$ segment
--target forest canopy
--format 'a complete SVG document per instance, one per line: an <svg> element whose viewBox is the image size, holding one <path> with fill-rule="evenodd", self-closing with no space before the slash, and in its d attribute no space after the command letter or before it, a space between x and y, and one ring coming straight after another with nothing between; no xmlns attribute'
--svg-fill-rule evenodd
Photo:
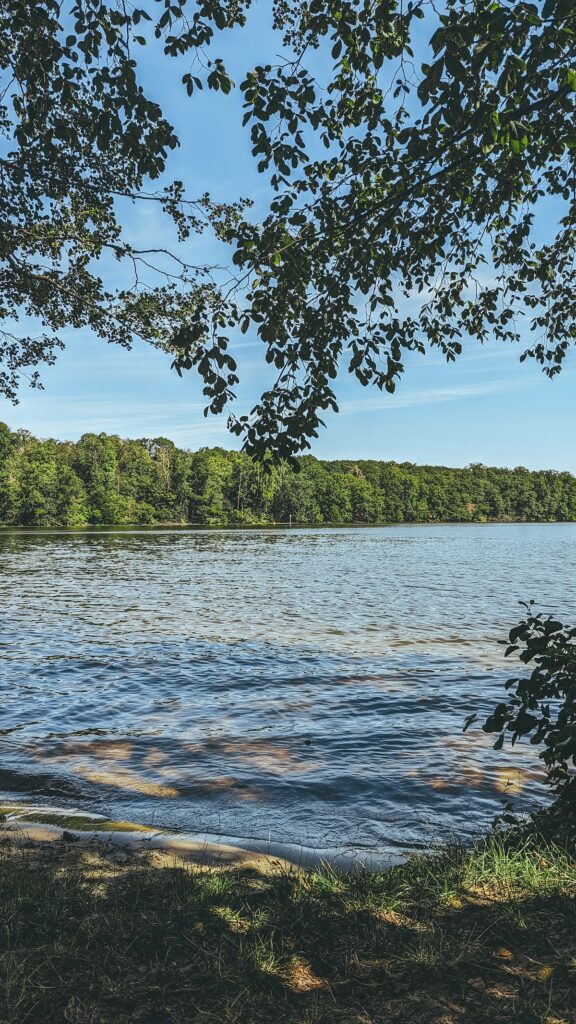
<svg viewBox="0 0 576 1024"><path fill-rule="evenodd" d="M0 422L0 525L32 527L81 527L89 525L151 525L161 523L211 525L294 523L370 524L391 522L576 521L576 477L566 472L492 468L477 464L464 469L367 460L321 461L309 455L300 458L301 473L296 474L285 464L265 473L260 463L244 453L209 447L195 452L179 449L167 438L129 440L113 435L87 433L77 442L38 439L22 429L14 432Z"/></svg>
<svg viewBox="0 0 576 1024"><path fill-rule="evenodd" d="M90 329L103 338L129 347L137 336L168 351L178 372L198 371L209 412L229 412L229 426L250 453L278 460L310 447L326 410L337 409L336 378L346 371L360 383L393 392L412 354L439 350L450 363L458 358L466 341L515 343L554 377L576 339L576 6L572 0L383 0L272 0L267 8L271 62L241 67L235 83L221 55L229 35L241 62L250 51L253 0L143 0L142 6L100 0L3 0L0 20L0 393L15 399L22 377L38 385L38 366L55 358L66 328ZM171 75L193 112L204 89L223 93L244 125L263 202L257 212L239 196L195 195L193 182L170 180L170 154L180 143L172 119L144 86L143 63L151 50L155 80ZM255 344L273 374L251 412L236 409L238 370L234 345L241 331ZM159 208L178 239L170 252L161 234L139 246L126 236L122 214L127 206ZM191 258L187 240L201 231L216 238L225 255L223 272Z"/></svg>

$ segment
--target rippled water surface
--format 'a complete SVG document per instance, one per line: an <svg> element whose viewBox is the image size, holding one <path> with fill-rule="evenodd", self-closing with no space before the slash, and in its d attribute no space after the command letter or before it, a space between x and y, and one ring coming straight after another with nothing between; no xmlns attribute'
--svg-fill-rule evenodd
<svg viewBox="0 0 576 1024"><path fill-rule="evenodd" d="M409 846L452 833L471 832L494 817L504 793L525 801L538 791L539 765L531 747L507 757L492 751L489 739L478 731L461 734L467 713L486 710L499 698L508 670L497 642L519 618L518 600L535 598L543 607L573 619L576 611L575 524L411 527L274 531L0 532L0 785L5 797L82 808L175 829L322 847Z"/></svg>

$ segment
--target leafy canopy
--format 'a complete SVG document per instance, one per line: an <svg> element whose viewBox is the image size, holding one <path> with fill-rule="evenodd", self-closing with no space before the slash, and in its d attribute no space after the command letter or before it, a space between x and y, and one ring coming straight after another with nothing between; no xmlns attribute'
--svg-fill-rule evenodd
<svg viewBox="0 0 576 1024"><path fill-rule="evenodd" d="M192 98L204 86L230 93L234 84L214 49L224 29L249 32L251 0L152 0L141 8L94 0L72 2L6 0L0 19L2 90L0 116L5 145L0 160L2 212L0 309L5 318L23 310L39 317L47 329L41 339L3 334L1 390L14 396L21 370L53 357L60 327L89 325L104 337L128 346L136 334L173 351L176 370L198 369L211 412L230 411L229 426L257 456L292 457L317 435L324 410L336 408L335 379L342 368L365 384L392 392L403 372L407 352L439 348L450 362L459 356L464 338L521 342L551 377L559 371L576 334L576 282L573 256L576 213L576 9L572 1L447 0L440 9L429 0L275 0L270 9L282 53L275 63L247 69L239 87L258 171L271 186L268 212L256 221L246 203L215 204L207 195L190 201L181 182L152 192L178 142L170 124L139 84L138 48L148 40L160 41L166 59L189 53L192 63L181 84ZM208 227L230 248L232 275L189 265L175 251L170 265L128 245L121 228L118 199L160 203L182 237ZM236 414L233 404L238 377L229 349L231 333L238 327L259 339L277 377L248 416ZM127 289L106 289L98 275L98 260L107 249L134 268L134 280ZM165 279L154 287L139 285L138 268L151 262Z"/></svg>

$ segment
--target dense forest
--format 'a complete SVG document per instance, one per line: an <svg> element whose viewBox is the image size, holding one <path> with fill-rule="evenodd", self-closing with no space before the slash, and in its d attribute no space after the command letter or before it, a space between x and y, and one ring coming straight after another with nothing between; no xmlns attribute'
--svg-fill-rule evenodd
<svg viewBox="0 0 576 1024"><path fill-rule="evenodd" d="M0 422L0 524L5 526L66 527L106 524L192 523L197 524L335 523L576 520L576 478L567 472L491 468L478 464L462 469L365 460L322 462L311 456L301 457L299 474L286 466L267 472L245 454L215 448L192 452L179 449L167 438L128 440L104 434L86 434L77 442L41 441L22 429L14 432Z"/></svg>

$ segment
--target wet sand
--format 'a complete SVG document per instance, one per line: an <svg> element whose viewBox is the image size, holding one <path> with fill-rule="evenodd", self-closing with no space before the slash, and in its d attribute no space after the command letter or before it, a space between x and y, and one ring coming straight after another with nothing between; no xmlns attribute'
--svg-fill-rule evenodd
<svg viewBox="0 0 576 1024"><path fill-rule="evenodd" d="M210 867L252 869L264 874L313 868L325 862L341 870L356 870L366 868L384 868L401 862L405 859L402 853L370 851L363 857L334 848L317 850L294 844L271 843L246 840L239 841L229 837L188 833L173 833L130 822L120 822L96 816L91 817L57 809L4 804L0 806L0 815L4 816L3 832L23 842L44 843L62 842L87 846L92 845L116 846L127 851L154 851L154 862L164 861L168 867L175 861Z"/></svg>

